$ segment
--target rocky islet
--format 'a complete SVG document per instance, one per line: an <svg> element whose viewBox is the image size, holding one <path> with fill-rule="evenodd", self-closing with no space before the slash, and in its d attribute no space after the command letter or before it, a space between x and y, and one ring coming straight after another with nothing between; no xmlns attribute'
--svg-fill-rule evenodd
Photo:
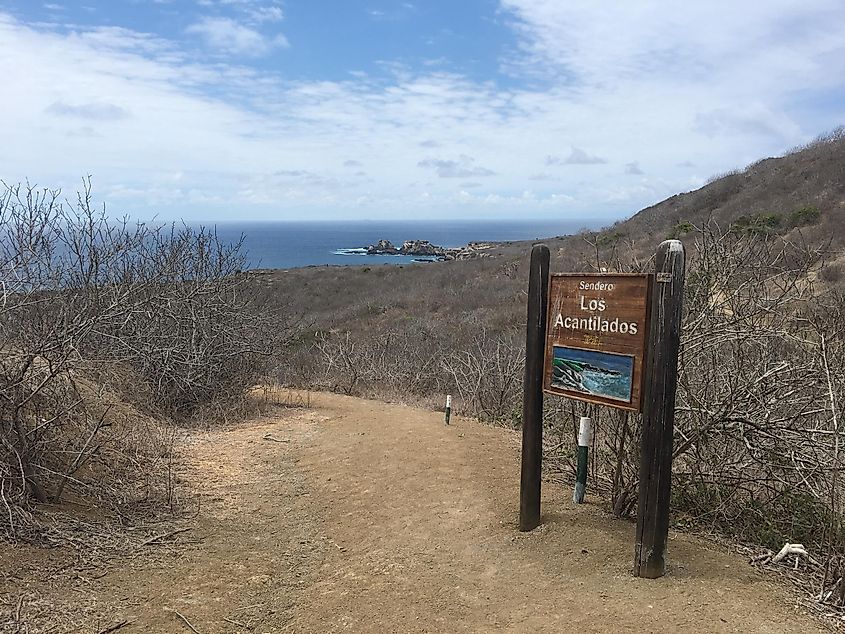
<svg viewBox="0 0 845 634"><path fill-rule="evenodd" d="M366 255L402 255L419 257L436 258L442 260L461 260L488 256L486 250L492 248L493 244L484 242L471 242L462 247L450 248L435 245L427 240L405 240L401 247L397 247L388 240L383 239L374 244L366 247Z"/></svg>

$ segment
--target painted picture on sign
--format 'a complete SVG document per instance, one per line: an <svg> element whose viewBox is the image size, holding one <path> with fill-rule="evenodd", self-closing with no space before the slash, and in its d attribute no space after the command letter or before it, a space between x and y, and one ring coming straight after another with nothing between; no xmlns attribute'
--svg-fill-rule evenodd
<svg viewBox="0 0 845 634"><path fill-rule="evenodd" d="M551 382L553 387L630 403L632 396L632 381L634 361L634 356L559 346L553 346L553 372Z"/></svg>

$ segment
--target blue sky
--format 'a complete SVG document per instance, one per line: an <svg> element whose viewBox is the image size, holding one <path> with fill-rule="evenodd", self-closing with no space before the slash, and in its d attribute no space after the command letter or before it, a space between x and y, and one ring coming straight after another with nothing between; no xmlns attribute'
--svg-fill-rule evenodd
<svg viewBox="0 0 845 634"><path fill-rule="evenodd" d="M493 218L617 219L673 194L699 187L710 176L783 152L845 122L845 4L839 0L680 3L654 0L599 2L592 0L373 0L83 0L47 2L0 0L0 68L3 78L0 178L9 183L24 180L72 193L87 173L93 176L95 194L114 214L191 220Z"/></svg>

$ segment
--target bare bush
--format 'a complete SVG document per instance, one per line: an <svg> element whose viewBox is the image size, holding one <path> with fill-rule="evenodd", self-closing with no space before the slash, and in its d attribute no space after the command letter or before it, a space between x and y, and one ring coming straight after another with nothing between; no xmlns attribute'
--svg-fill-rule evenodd
<svg viewBox="0 0 845 634"><path fill-rule="evenodd" d="M822 424L825 412L819 372L818 340L804 317L819 299L811 280L823 257L823 251L769 236L740 236L708 227L699 231L695 261L688 278L677 410L675 457L675 506L695 521L749 540L774 546L782 538L812 542L822 536L812 534L815 527L797 527L795 514L759 512L776 504L781 512L805 497L820 499L818 489L828 448L807 441L805 429Z"/></svg>
<svg viewBox="0 0 845 634"><path fill-rule="evenodd" d="M494 422L502 421L516 426L521 419L521 401L525 359L524 345L520 340L521 333L515 332L493 335L480 326L463 349L450 351L442 360L442 365L450 378L453 389L459 395L463 411L482 420Z"/></svg>
<svg viewBox="0 0 845 634"><path fill-rule="evenodd" d="M829 565L804 564L823 590L821 598L840 607L845 603L845 581L841 575L845 536L840 472L842 460L842 406L845 390L845 298L818 281L827 256L826 248L772 234L725 231L712 222L688 229L693 241L687 279L675 425L672 509L675 523L729 535L741 541L779 550L785 542L801 542ZM549 398L546 417L555 420L545 442L549 467L573 478L572 450L578 415L592 415L596 429L591 465L594 488L609 492L614 512L621 517L635 513L637 499L640 417Z"/></svg>
<svg viewBox="0 0 845 634"><path fill-rule="evenodd" d="M444 332L424 322L412 320L406 323L386 328L378 332L354 333L350 331L318 332L287 357L284 366L277 369L277 377L283 383L341 392L345 394L397 399L421 403L442 402L444 394L454 394L454 411L492 422L518 423L525 355L520 333L492 334L473 320L461 323L459 332Z"/></svg>
<svg viewBox="0 0 845 634"><path fill-rule="evenodd" d="M132 433L124 427L134 423L128 416L116 425L114 412L104 405L110 377L118 376L130 400L161 413L186 416L211 403L241 398L263 373L269 356L285 333L257 309L247 291L239 245L222 245L211 231L179 227L164 228L112 221L92 204L89 182L73 205L60 199L59 193L20 186L7 186L0 196L0 438L0 495L6 509L0 524L8 535L20 534L30 500L59 503L69 490L89 497L96 482L117 501L122 478L112 470L140 466L142 455L129 456ZM90 379L105 381L98 388Z"/></svg>

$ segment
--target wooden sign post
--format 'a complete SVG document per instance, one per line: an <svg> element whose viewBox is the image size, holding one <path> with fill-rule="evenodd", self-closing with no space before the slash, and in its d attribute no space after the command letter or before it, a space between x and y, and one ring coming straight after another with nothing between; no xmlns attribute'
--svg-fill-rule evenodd
<svg viewBox="0 0 845 634"><path fill-rule="evenodd" d="M519 531L530 531L537 527L540 523L542 455L543 395L543 365L546 330L550 252L546 245L534 245L531 255L527 314L526 347L522 431L522 458L521 467Z"/></svg>
<svg viewBox="0 0 845 634"><path fill-rule="evenodd" d="M650 578L663 576L665 569L665 550L668 534L675 402L685 268L685 251L682 243L677 240L667 240L660 244L656 254L656 280L651 309L650 350L647 364L639 479L639 490L634 571L636 576Z"/></svg>
<svg viewBox="0 0 845 634"><path fill-rule="evenodd" d="M635 412L643 411L643 433L641 443L640 486L635 553L635 575L652 578L664 575L668 530L674 412L686 253L680 240L667 240L657 248L655 274L606 274L584 273L549 274L549 250L540 244L532 249L529 287L523 415L523 431L519 530L528 532L540 524L543 392ZM582 502L586 484L587 430L582 423L584 440L579 440L579 466L574 501Z"/></svg>

